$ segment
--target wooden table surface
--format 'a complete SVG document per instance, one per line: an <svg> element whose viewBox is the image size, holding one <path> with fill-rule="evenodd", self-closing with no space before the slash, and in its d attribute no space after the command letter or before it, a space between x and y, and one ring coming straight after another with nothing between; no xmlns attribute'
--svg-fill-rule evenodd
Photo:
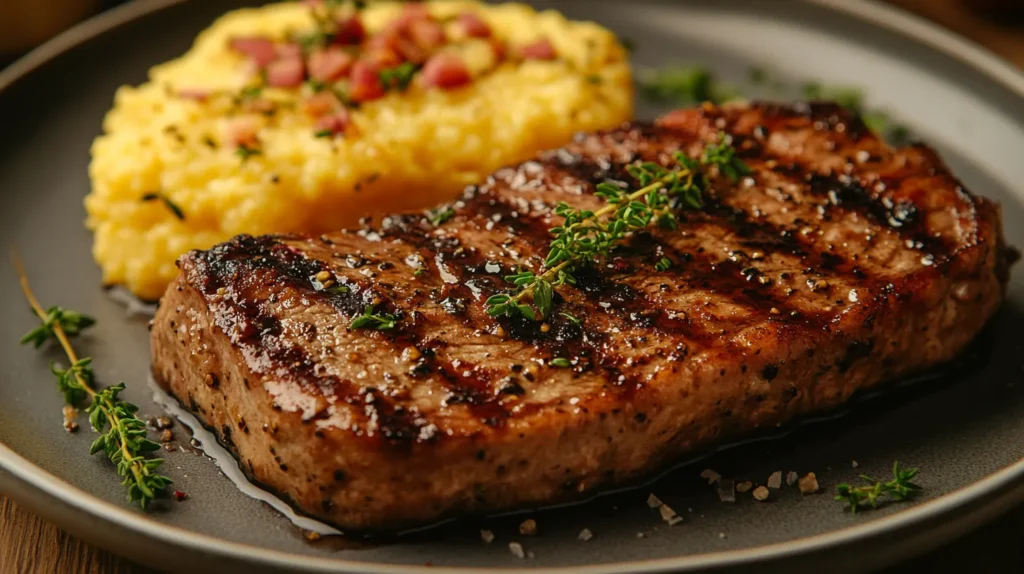
<svg viewBox="0 0 1024 574"><path fill-rule="evenodd" d="M151 571L72 537L5 498L0 497L0 574L14 573L51 574L143 574ZM1024 531L1024 508L1018 508L986 526L930 554L892 568L890 572L1024 572L1024 546L1021 542L1021 535ZM1016 26L1006 26L978 17L965 8L966 0L888 0L893 3L923 15L974 40L1019 66L1024 67L1024 23Z"/></svg>

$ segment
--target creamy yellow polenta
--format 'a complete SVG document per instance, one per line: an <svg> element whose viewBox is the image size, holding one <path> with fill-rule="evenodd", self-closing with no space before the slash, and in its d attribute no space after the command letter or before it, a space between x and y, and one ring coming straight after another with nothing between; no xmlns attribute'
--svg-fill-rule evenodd
<svg viewBox="0 0 1024 574"><path fill-rule="evenodd" d="M430 13L447 26L449 37L459 37L456 15L474 10L511 49L547 37L559 55L554 60L508 60L498 63L488 41L471 38L446 46L464 61L475 79L467 86L451 90L425 89L417 84L351 110L351 127L342 138L319 137L312 119L301 111L301 90L265 89L265 96L281 104L274 115L254 114L261 152L245 159L228 143L230 124L238 114L237 99L215 94L237 94L253 76L243 56L227 47L233 37L257 35L279 38L312 25L309 10L297 2L231 12L200 34L191 50L179 59L152 68L149 82L137 87L121 87L92 148L91 191L85 201L88 227L95 232L94 254L108 284L123 284L143 299L157 299L176 273L175 258L193 248L207 248L240 233L321 232L352 224L365 215L428 207L455 196L465 185L476 182L500 166L528 158L538 150L564 145L575 132L613 126L632 117L632 78L625 51L612 33L593 23L569 21L555 11L539 12L520 4L486 6L474 2L442 1L428 3ZM382 1L363 10L362 20L370 34L391 22L402 8ZM202 101L179 96L197 89L214 95Z"/></svg>

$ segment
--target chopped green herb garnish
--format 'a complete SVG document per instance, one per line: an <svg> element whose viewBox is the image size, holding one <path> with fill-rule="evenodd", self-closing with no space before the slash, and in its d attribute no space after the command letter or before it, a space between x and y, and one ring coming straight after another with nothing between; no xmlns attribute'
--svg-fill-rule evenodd
<svg viewBox="0 0 1024 574"><path fill-rule="evenodd" d="M240 157L244 164L250 157L257 155L261 155L262 151L258 148L254 147L250 147L244 144L239 144L237 148L235 153Z"/></svg>
<svg viewBox="0 0 1024 574"><path fill-rule="evenodd" d="M315 93L318 93L326 88L326 84L320 80L310 79L305 82L305 85L309 87L309 89Z"/></svg>
<svg viewBox="0 0 1024 574"><path fill-rule="evenodd" d="M428 219L432 225L439 226L452 218L455 214L455 210L450 207L444 207L429 211L427 213Z"/></svg>
<svg viewBox="0 0 1024 574"><path fill-rule="evenodd" d="M563 311L560 315L576 325L581 325L582 323L580 319L571 314Z"/></svg>
<svg viewBox="0 0 1024 574"><path fill-rule="evenodd" d="M150 192L143 195L141 199L144 202L148 202L156 200L160 200L174 215L178 220L185 220L185 215L182 209L164 194L159 192Z"/></svg>
<svg viewBox="0 0 1024 574"><path fill-rule="evenodd" d="M323 289L323 291L336 294L346 294L350 292L349 286L341 285L336 285Z"/></svg>
<svg viewBox="0 0 1024 574"><path fill-rule="evenodd" d="M203 143L212 149L216 149L218 146L217 142L208 134L203 136L202 141Z"/></svg>
<svg viewBox="0 0 1024 574"><path fill-rule="evenodd" d="M333 41L334 34L321 30L317 30L295 36L294 38L304 52L310 52L321 46L327 45Z"/></svg>
<svg viewBox="0 0 1024 574"><path fill-rule="evenodd" d="M314 138L329 138L334 134L333 130L329 129L325 129L314 132Z"/></svg>
<svg viewBox="0 0 1024 574"><path fill-rule="evenodd" d="M554 367L563 368L568 368L572 366L570 361L567 358L560 357L554 358L550 360L549 364Z"/></svg>
<svg viewBox="0 0 1024 574"><path fill-rule="evenodd" d="M393 315L387 314L374 314L372 305L367 305L364 310L364 314L355 318L349 326L353 329L364 329L389 330L395 327L397 318Z"/></svg>
<svg viewBox="0 0 1024 574"><path fill-rule="evenodd" d="M379 73L379 78L385 89L395 89L402 91L406 89L412 80L417 70L417 66L410 62L406 62L395 67L383 69Z"/></svg>
<svg viewBox="0 0 1024 574"><path fill-rule="evenodd" d="M245 100L249 100L258 98L261 95L263 87L259 85L254 85L245 87L240 90L239 95L240 99Z"/></svg>
<svg viewBox="0 0 1024 574"><path fill-rule="evenodd" d="M415 277L419 277L423 276L426 272L425 268L421 267L419 267L413 272L413 276Z"/></svg>
<svg viewBox="0 0 1024 574"><path fill-rule="evenodd" d="M837 486L835 499L846 503L851 512L855 512L859 509L869 505L873 508L877 507L879 501L887 497L897 501L907 500L921 491L921 487L912 482L917 476L919 472L916 468L901 470L898 465L898 461L893 463L893 479L885 482L873 479L865 474L859 477L868 484L861 486L853 486L844 483Z"/></svg>
<svg viewBox="0 0 1024 574"><path fill-rule="evenodd" d="M593 73L595 74L589 74L586 78L587 82L593 85L600 85L603 81L603 77L599 74Z"/></svg>
<svg viewBox="0 0 1024 574"><path fill-rule="evenodd" d="M662 257L656 264L655 267L658 271L663 272L671 268L673 263L670 259Z"/></svg>

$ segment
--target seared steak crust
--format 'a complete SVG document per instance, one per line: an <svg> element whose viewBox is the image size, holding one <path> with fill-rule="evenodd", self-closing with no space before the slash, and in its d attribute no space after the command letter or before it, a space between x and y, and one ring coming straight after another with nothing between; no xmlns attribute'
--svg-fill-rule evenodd
<svg viewBox="0 0 1024 574"><path fill-rule="evenodd" d="M220 435L253 479L285 495L308 514L352 530L393 530L464 513L482 513L582 496L636 477L697 448L841 404L855 391L920 371L955 357L1000 305L1007 270L997 205L969 193L929 147L890 149L857 119L832 104L755 105L677 111L657 121L579 137L573 144L497 173L453 203L454 216L436 227L422 214L396 215L354 230L319 236L247 236L181 257L181 273L163 299L152 329L153 368L157 380ZM604 267L577 272L578 286L558 288L554 314L545 322L488 317L483 300L510 287L502 277L519 269L538 270L547 250L558 201L596 210L595 184L607 179L632 183L624 168L638 159L668 164L677 148L695 157L724 131L754 173L737 183L715 175L703 210L682 213L680 229L637 234ZM348 325L368 305L399 318L393 331L353 330ZM556 356L571 360L570 369L550 365ZM323 289L324 270L340 289ZM654 268L663 257L674 263L664 272Z"/></svg>

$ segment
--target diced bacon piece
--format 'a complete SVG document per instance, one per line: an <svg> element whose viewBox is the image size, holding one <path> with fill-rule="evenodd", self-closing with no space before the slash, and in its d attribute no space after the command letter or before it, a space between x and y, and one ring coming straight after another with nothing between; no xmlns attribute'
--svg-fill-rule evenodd
<svg viewBox="0 0 1024 574"><path fill-rule="evenodd" d="M407 33L409 38L418 46L426 52L430 53L445 44L446 39L444 29L441 24L431 19L421 19L412 21L409 25Z"/></svg>
<svg viewBox="0 0 1024 574"><path fill-rule="evenodd" d="M346 109L342 108L334 113L318 118L316 122L317 131L329 131L333 134L343 134L350 123L349 113Z"/></svg>
<svg viewBox="0 0 1024 574"><path fill-rule="evenodd" d="M551 60L555 59L557 55L551 42L547 39L542 39L533 43L523 46L520 51L522 57L526 59L543 60Z"/></svg>
<svg viewBox="0 0 1024 574"><path fill-rule="evenodd" d="M241 146L254 147L258 142L257 134L258 130L258 124L255 118L244 116L240 116L231 119L227 125L226 132L227 139L233 147Z"/></svg>
<svg viewBox="0 0 1024 574"><path fill-rule="evenodd" d="M395 39L396 51L400 59L416 63L423 63L430 55L429 51L425 49L411 39L405 36L400 36Z"/></svg>
<svg viewBox="0 0 1024 574"><path fill-rule="evenodd" d="M298 58L288 58L273 61L267 67L267 83L271 86L284 88L295 87L301 85L305 77L305 67L303 61Z"/></svg>
<svg viewBox="0 0 1024 574"><path fill-rule="evenodd" d="M364 51L369 51L381 49L395 49L399 35L398 31L394 29L385 29L369 37L363 47Z"/></svg>
<svg viewBox="0 0 1024 574"><path fill-rule="evenodd" d="M441 53L434 56L427 61L422 71L423 83L425 87L436 87L444 89L455 88L469 83L472 79L465 63L457 57L450 54Z"/></svg>
<svg viewBox="0 0 1024 574"><path fill-rule="evenodd" d="M356 102L364 102L379 99L385 95L385 90L379 78L379 69L374 65L368 62L360 61L354 65L350 75L349 98Z"/></svg>
<svg viewBox="0 0 1024 574"><path fill-rule="evenodd" d="M404 5L402 12L395 21L395 25L400 29L404 29L414 21L427 20L433 19L425 4L421 2L409 2Z"/></svg>
<svg viewBox="0 0 1024 574"><path fill-rule="evenodd" d="M340 102L332 91L323 90L307 98L303 102L303 108L306 113L311 116L316 117L327 115L340 107Z"/></svg>
<svg viewBox="0 0 1024 574"><path fill-rule="evenodd" d="M322 82L335 80L345 75L351 67L355 59L351 54L338 47L330 47L314 51L310 56L308 62L309 74L311 78Z"/></svg>
<svg viewBox="0 0 1024 574"><path fill-rule="evenodd" d="M334 43L344 45L358 45L366 38L366 31L364 25L358 17L353 16L338 22L334 37Z"/></svg>
<svg viewBox="0 0 1024 574"><path fill-rule="evenodd" d="M374 48L367 48L363 54L362 59L380 69L395 67L403 62L402 57L392 48L382 46Z"/></svg>
<svg viewBox="0 0 1024 574"><path fill-rule="evenodd" d="M301 46L299 44L290 42L288 43L277 44L275 47L277 58L285 59L288 58L301 58L303 54Z"/></svg>
<svg viewBox="0 0 1024 574"><path fill-rule="evenodd" d="M254 63L261 67L266 66L278 56L274 44L268 37L248 36L246 37L236 37L231 39L230 43L230 47L234 50L242 53L249 57Z"/></svg>
<svg viewBox="0 0 1024 574"><path fill-rule="evenodd" d="M492 33L490 26L478 15L470 11L459 14L458 21L467 35L471 37L483 38L490 37Z"/></svg>
<svg viewBox="0 0 1024 574"><path fill-rule="evenodd" d="M210 95L210 91L202 88L181 88L176 93L180 98L198 101L205 101Z"/></svg>

